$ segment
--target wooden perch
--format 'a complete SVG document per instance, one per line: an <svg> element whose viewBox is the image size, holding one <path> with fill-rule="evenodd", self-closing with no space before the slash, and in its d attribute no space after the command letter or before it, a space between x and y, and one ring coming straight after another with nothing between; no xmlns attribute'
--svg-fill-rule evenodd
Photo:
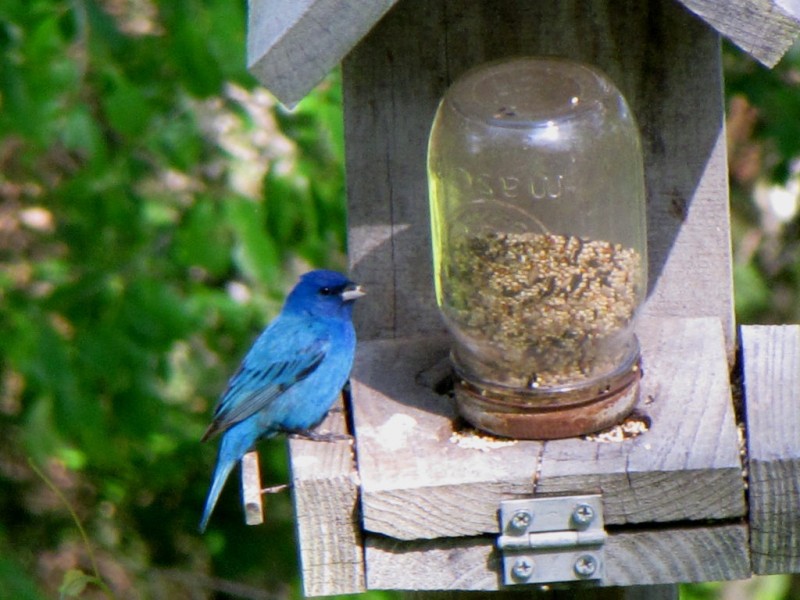
<svg viewBox="0 0 800 600"><path fill-rule="evenodd" d="M241 465L242 501L245 514L245 521L247 525L261 525L264 521L264 504L263 495L277 493L288 489L289 484L281 484L265 488L262 488L258 455L257 451L251 451L242 458Z"/></svg>
<svg viewBox="0 0 800 600"><path fill-rule="evenodd" d="M258 454L257 451L251 451L244 455L241 461L241 470L242 498L245 515L245 521L247 525L258 525L264 523L264 514L260 473Z"/></svg>

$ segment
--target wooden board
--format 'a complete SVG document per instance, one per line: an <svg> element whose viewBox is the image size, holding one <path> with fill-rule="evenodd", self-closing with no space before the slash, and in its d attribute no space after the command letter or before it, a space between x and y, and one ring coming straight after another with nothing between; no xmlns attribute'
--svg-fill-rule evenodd
<svg viewBox="0 0 800 600"><path fill-rule="evenodd" d="M447 86L466 69L486 61L516 55L556 55L592 63L608 73L629 100L643 133L648 203L650 293L645 312L653 316L715 317L723 323L729 360L733 358L734 339L726 159L719 36L674 0L557 0L496 2L488 0L406 0L395 5L343 62L349 222L349 251L352 273L370 289L370 300L359 306L356 317L361 339L387 338L436 333L442 329L434 298L426 168L427 139L436 107Z"/></svg>
<svg viewBox="0 0 800 600"><path fill-rule="evenodd" d="M328 0L249 0L248 64L252 72L287 106L292 106L310 91L353 47L398 0L374 0L344 3ZM680 0L683 4L740 47L767 66L773 66L789 48L800 31L800 6L792 0Z"/></svg>
<svg viewBox="0 0 800 600"><path fill-rule="evenodd" d="M800 4L792 0L727 0L723 2L716 0L679 0L688 8L697 14L735 44L768 67L774 66L786 52L800 33Z"/></svg>
<svg viewBox="0 0 800 600"><path fill-rule="evenodd" d="M741 523L683 528L611 533L605 545L606 576L600 585L607 586L629 586L683 582L716 581L749 578L750 564L747 549L747 527ZM472 590L491 591L500 589L500 558L494 546L494 538L484 537L412 542L402 542L379 536L366 537L367 585L368 589L406 589L411 581L417 590Z"/></svg>
<svg viewBox="0 0 800 600"><path fill-rule="evenodd" d="M741 328L742 350L747 422L751 547L754 572L760 574L800 572L800 325L787 326L749 326Z"/></svg>
<svg viewBox="0 0 800 600"><path fill-rule="evenodd" d="M249 70L286 106L292 107L298 102L338 64L344 56L373 25L397 0L378 0L343 2L336 0L250 0L248 15L247 60Z"/></svg>
<svg viewBox="0 0 800 600"><path fill-rule="evenodd" d="M304 593L308 596L320 596L363 592L365 588L363 553L358 510L358 476L355 469L352 441L324 442L290 438L289 444L292 487ZM318 430L336 433L347 433L346 420L340 403L337 409L329 414Z"/></svg>
<svg viewBox="0 0 800 600"><path fill-rule="evenodd" d="M745 516L744 487L722 330L716 319L652 319L640 325L644 370L639 416L651 422L649 431L628 441L609 443L576 438L546 442L503 440L464 429L456 420L452 400L431 390L427 370L447 355L445 338L418 338L361 344L352 378L354 418L362 496L363 529L402 540L481 535L498 532L497 513L500 500L537 493L602 492L607 525L734 518Z"/></svg>

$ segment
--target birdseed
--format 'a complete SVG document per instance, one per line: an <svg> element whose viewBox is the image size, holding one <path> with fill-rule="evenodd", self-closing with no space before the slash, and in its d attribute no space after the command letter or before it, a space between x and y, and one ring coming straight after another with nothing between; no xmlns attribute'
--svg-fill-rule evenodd
<svg viewBox="0 0 800 600"><path fill-rule="evenodd" d="M468 348L461 358L482 379L513 386L535 388L573 383L607 373L622 362L630 351L632 319L643 292L641 256L636 250L605 241L545 233L489 233L465 237L454 244L445 267L442 304L445 314L466 337Z"/></svg>

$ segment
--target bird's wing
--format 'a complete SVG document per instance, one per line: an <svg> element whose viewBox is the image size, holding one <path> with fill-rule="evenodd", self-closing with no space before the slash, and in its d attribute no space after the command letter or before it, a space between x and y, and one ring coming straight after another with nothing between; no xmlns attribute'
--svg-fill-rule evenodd
<svg viewBox="0 0 800 600"><path fill-rule="evenodd" d="M311 324L303 326L296 324L285 327L279 322L275 322L256 342L237 371L230 380L226 389L215 408L213 420L202 439L206 440L255 414L267 406L285 391L314 372L323 360L330 346L330 338Z"/></svg>

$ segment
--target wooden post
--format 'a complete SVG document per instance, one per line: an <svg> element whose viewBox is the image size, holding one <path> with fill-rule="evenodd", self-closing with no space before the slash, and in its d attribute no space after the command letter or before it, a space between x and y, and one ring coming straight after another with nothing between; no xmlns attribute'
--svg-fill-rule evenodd
<svg viewBox="0 0 800 600"><path fill-rule="evenodd" d="M760 326L742 327L743 368L748 438L750 521L750 540L754 572L760 574L800 572L800 325L778 327Z"/></svg>
<svg viewBox="0 0 800 600"><path fill-rule="evenodd" d="M304 592L306 596L321 596L362 592L366 589L361 527L358 515L358 475L356 470L353 440L319 442L301 438L289 438L289 443L293 493L296 514L295 520L299 545ZM320 430L338 434L347 434L348 430L342 403L340 401L320 426Z"/></svg>

